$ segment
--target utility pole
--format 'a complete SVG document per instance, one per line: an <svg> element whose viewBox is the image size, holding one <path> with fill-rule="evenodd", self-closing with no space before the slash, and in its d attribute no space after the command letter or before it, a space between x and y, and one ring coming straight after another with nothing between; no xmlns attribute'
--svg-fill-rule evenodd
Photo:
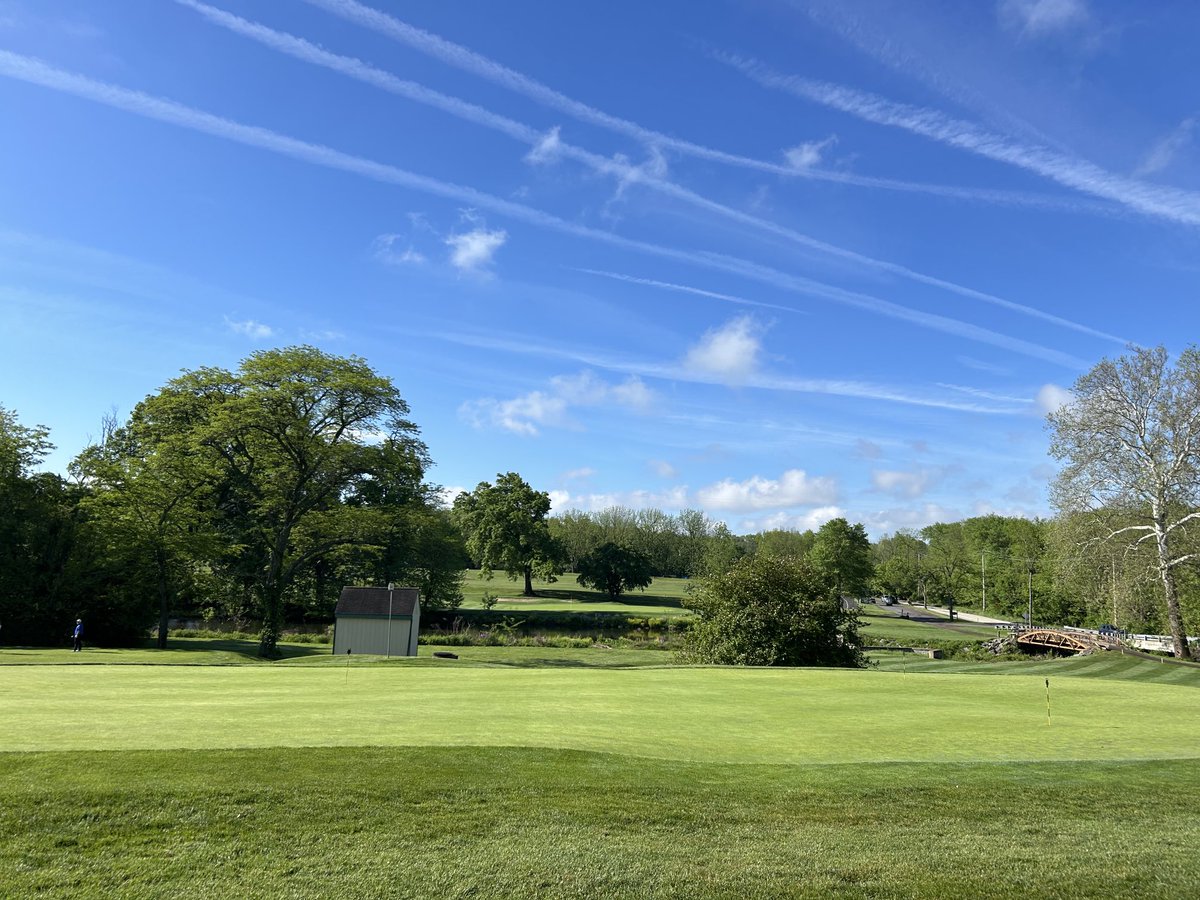
<svg viewBox="0 0 1200 900"><path fill-rule="evenodd" d="M392 581L388 583L389 601L389 606L386 645L386 657L390 659L390 647L392 631L393 597L395 585Z"/></svg>
<svg viewBox="0 0 1200 900"><path fill-rule="evenodd" d="M1112 625L1119 627L1117 620L1117 592L1115 562L1115 556L1110 556L1111 568L1111 582L1112 604Z"/></svg>
<svg viewBox="0 0 1200 900"><path fill-rule="evenodd" d="M1033 569L1031 563L1028 570L1028 618L1030 627L1033 627L1033 603L1032 580Z"/></svg>
<svg viewBox="0 0 1200 900"><path fill-rule="evenodd" d="M985 564L986 556L986 549L981 552L981 568L982 590L982 611L986 614L986 568Z"/></svg>

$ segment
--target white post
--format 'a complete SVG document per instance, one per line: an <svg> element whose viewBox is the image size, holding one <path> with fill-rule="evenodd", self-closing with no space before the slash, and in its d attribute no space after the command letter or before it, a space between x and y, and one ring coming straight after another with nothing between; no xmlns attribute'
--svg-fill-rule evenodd
<svg viewBox="0 0 1200 900"><path fill-rule="evenodd" d="M386 649L386 656L390 659L390 646L392 631L393 595L395 586L393 582L388 582L389 600L389 606L387 630Z"/></svg>

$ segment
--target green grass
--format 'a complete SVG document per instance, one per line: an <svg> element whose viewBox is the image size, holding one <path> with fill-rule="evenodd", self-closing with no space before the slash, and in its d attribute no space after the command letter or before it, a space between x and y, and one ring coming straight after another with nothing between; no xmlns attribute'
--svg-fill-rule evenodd
<svg viewBox="0 0 1200 900"><path fill-rule="evenodd" d="M1200 875L1195 849L1200 842L1200 787L1194 762L773 766L628 759L618 754L502 748L349 749L12 754L0 756L0 875L7 897L116 897L379 898L388 897L605 898L930 897L1192 897Z"/></svg>
<svg viewBox="0 0 1200 900"><path fill-rule="evenodd" d="M3 718L0 751L261 748L319 746L527 746L616 753L627 756L738 763L1049 760L1167 758L1199 755L1200 692L1191 687L1097 678L1060 679L1055 687L1054 727L1045 725L1043 678L1029 674L987 679L969 674L905 674L885 671L744 669L688 667L633 668L424 665L380 665L351 668L329 656L287 665L208 667L150 666L28 666L6 668L0 689Z"/></svg>
<svg viewBox="0 0 1200 900"><path fill-rule="evenodd" d="M870 645L882 640L896 641L915 646L926 646L931 642L941 644L947 641L962 643L993 639L999 634L994 627L953 621L930 616L937 621L921 621L910 618L903 618L889 608L881 608L868 604L860 608L861 634L866 644Z"/></svg>
<svg viewBox="0 0 1200 900"><path fill-rule="evenodd" d="M673 578L656 578L645 591L634 591L624 595L621 601L614 603L603 593L578 585L575 573L564 574L552 583L537 579L533 583L536 598L521 598L524 583L508 579L503 573L496 573L490 581L483 578L479 570L466 570L463 583L464 609L482 608L482 597L487 592L501 598L494 608L500 611L536 610L586 612L619 612L629 615L650 617L691 615L690 611L682 609L681 602L691 582L687 579Z"/></svg>
<svg viewBox="0 0 1200 900"><path fill-rule="evenodd" d="M876 670L756 670L673 666L667 651L485 647L452 648L459 660L434 660L425 646L417 659L335 658L323 647L292 645L281 663L260 664L246 644L196 639L159 651L0 651L0 661L23 660L0 671L0 896L26 897L897 897L1191 897L1200 883L1200 741L1200 669L1109 655L1025 662L958 662L882 652ZM1044 678L1051 678L1054 719L1046 725ZM150 664L207 659L223 665Z"/></svg>

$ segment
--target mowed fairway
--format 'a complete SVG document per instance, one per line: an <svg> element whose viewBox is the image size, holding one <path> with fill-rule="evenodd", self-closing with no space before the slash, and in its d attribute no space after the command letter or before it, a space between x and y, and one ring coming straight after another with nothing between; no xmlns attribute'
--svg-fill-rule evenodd
<svg viewBox="0 0 1200 900"><path fill-rule="evenodd" d="M976 676L819 669L793 670L668 667L627 669L514 669L455 667L440 668L399 665L274 667L36 666L0 668L0 701L6 727L0 738L0 751L170 749L338 746L518 746L610 752L628 756L731 763L814 763L878 761L1173 758L1200 756L1200 689L1093 679L1057 679L1053 685L1051 725L1047 725L1044 680L1038 677L981 678Z"/></svg>
<svg viewBox="0 0 1200 900"><path fill-rule="evenodd" d="M325 657L267 667L0 665L0 896L91 897L746 897L1189 896L1199 884L1200 688L1051 674L1052 720L1047 726L1043 667L1037 676L663 667L611 668L409 663L349 667Z"/></svg>

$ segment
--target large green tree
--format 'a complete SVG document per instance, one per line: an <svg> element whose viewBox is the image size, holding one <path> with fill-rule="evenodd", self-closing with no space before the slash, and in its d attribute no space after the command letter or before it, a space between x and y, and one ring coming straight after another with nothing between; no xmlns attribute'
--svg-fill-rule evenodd
<svg viewBox="0 0 1200 900"><path fill-rule="evenodd" d="M617 601L622 594L633 588L644 589L653 581L649 558L639 550L607 541L579 560L577 582L606 592L610 600Z"/></svg>
<svg viewBox="0 0 1200 900"><path fill-rule="evenodd" d="M867 593L873 572L870 541L862 523L850 524L846 519L840 517L829 520L818 529L809 556L815 566L826 574L839 593L855 596L861 596Z"/></svg>
<svg viewBox="0 0 1200 900"><path fill-rule="evenodd" d="M926 544L913 534L902 531L893 535L883 537L871 547L874 564L874 585L880 593L912 602L919 598L922 558L927 551Z"/></svg>
<svg viewBox="0 0 1200 900"><path fill-rule="evenodd" d="M685 656L695 661L731 665L776 666L862 666L857 613L843 608L836 587L827 575L806 559L766 554L742 557L728 571L705 578L683 603L697 613L697 620L687 634Z"/></svg>
<svg viewBox="0 0 1200 900"><path fill-rule="evenodd" d="M206 517L222 547L213 565L255 597L263 620L259 654L276 656L286 593L320 563L348 547L381 548L387 546L396 508L404 509L420 494L428 454L408 416L408 407L391 381L370 368L362 358L332 356L309 346L255 352L234 371L208 367L186 372L140 404L133 415L149 434L161 436L160 452L186 455L205 483ZM395 502L351 502L377 480L403 485Z"/></svg>
<svg viewBox="0 0 1200 900"><path fill-rule="evenodd" d="M460 493L453 503L453 519L465 537L468 552L488 578L497 570L505 572L511 579L524 578L524 596L534 596L532 578L534 573L551 578L562 572L562 551L551 534L547 520L552 505L548 493L535 490L515 472L498 475L495 483L481 482L473 491Z"/></svg>
<svg viewBox="0 0 1200 900"><path fill-rule="evenodd" d="M1180 353L1172 367L1165 348L1137 348L1116 359L1105 359L1076 381L1069 402L1047 417L1052 434L1050 453L1065 464L1053 487L1052 499L1063 513L1087 514L1093 524L1092 538L1134 552L1144 545L1150 547L1176 657L1191 656L1179 590L1180 574L1200 557L1200 552L1187 544L1187 535L1200 521L1200 350L1193 346Z"/></svg>
<svg viewBox="0 0 1200 900"><path fill-rule="evenodd" d="M107 427L101 441L85 449L72 464L72 471L90 490L82 502L88 514L90 534L105 547L109 558L128 560L125 569L132 583L150 582L157 601L158 616L157 646L166 648L169 616L177 598L190 582L200 560L209 559L216 548L212 518L206 503L214 486L201 457L188 445L189 430L178 428L175 421L146 415L148 407L143 403L123 427Z"/></svg>

